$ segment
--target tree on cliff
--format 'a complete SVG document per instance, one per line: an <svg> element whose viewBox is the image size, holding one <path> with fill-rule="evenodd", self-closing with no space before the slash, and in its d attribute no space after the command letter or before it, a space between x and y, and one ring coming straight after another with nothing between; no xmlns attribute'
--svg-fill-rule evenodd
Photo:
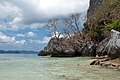
<svg viewBox="0 0 120 80"><path fill-rule="evenodd" d="M52 32L55 37L58 38L60 37L61 33L60 34L58 30L57 27L58 29L59 19L55 18L50 20L49 20L47 24L45 25L47 28L48 29Z"/></svg>
<svg viewBox="0 0 120 80"><path fill-rule="evenodd" d="M80 30L80 22L81 24L80 19L81 13L76 13L72 14L66 18L65 17L64 22L65 26L70 27L66 29L65 27L64 32L70 37L71 32L72 33L80 35L77 37L82 38L83 38L83 35L81 31Z"/></svg>
<svg viewBox="0 0 120 80"><path fill-rule="evenodd" d="M110 35L111 28L112 29L114 29L120 31L120 25L119 27L120 23L120 0L105 0L104 3L103 3L96 8L95 11L91 12L88 11L89 15L88 16L87 22L85 24L85 29L90 36L92 41L98 42L98 43L102 41L104 39ZM91 3L91 4L96 5L95 3ZM91 6L92 8L92 5Z"/></svg>
<svg viewBox="0 0 120 80"><path fill-rule="evenodd" d="M80 22L81 24L80 19L81 14L79 13L75 13L73 14L72 14L65 18L63 18L63 22L61 23L60 19L61 21L61 19L56 18L49 20L47 24L45 25L47 28L48 29L53 33L56 38L59 38L61 34L63 34L68 37L71 38L73 33L73 36L75 34L79 34L80 36L78 37L82 37L82 31L81 33L79 26L80 28ZM60 24L65 24L64 28L63 25L61 31L59 25L59 24L62 25Z"/></svg>
<svg viewBox="0 0 120 80"><path fill-rule="evenodd" d="M74 13L76 14L72 14L68 17L64 19L64 21L65 25L71 27L71 29L75 32L81 30L79 29L80 21L80 15L82 14L78 13Z"/></svg>

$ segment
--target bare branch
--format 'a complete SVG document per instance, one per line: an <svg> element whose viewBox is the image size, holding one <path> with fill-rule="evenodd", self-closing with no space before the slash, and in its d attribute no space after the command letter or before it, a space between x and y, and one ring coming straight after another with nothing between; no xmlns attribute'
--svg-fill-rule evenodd
<svg viewBox="0 0 120 80"><path fill-rule="evenodd" d="M55 19L57 18L49 20L47 24L45 25L47 28L48 29L54 33L55 37L57 37L57 33L56 32L58 31L57 28L59 20L60 19Z"/></svg>
<svg viewBox="0 0 120 80"><path fill-rule="evenodd" d="M64 19L64 21L66 25L71 27L71 30L72 28L74 32L78 31L77 32L81 29L79 29L80 21L80 15L82 14L78 13L74 13L76 14L71 14L69 17Z"/></svg>

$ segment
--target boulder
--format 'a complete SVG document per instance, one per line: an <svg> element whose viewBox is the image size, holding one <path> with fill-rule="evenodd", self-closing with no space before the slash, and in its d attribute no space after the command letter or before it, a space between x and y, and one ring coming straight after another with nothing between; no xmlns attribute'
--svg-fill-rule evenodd
<svg viewBox="0 0 120 80"><path fill-rule="evenodd" d="M51 56L52 57L75 57L75 50L73 49L70 49L66 50L63 51L61 50L62 51L54 50L54 51Z"/></svg>
<svg viewBox="0 0 120 80"><path fill-rule="evenodd" d="M109 57L114 58L118 58L119 57L120 59L120 32L115 30L111 30L111 38L106 46L106 50L109 56Z"/></svg>
<svg viewBox="0 0 120 80"><path fill-rule="evenodd" d="M92 57L96 56L96 45L92 42L88 42L90 43L83 43L82 46L79 47L77 51L79 53L83 56L88 56Z"/></svg>
<svg viewBox="0 0 120 80"><path fill-rule="evenodd" d="M98 44L97 49L96 51L98 55L103 56L105 54L106 54L111 58L120 58L120 32L112 29L111 32L111 37L109 38L104 39L101 43Z"/></svg>
<svg viewBox="0 0 120 80"><path fill-rule="evenodd" d="M66 49L64 53L68 54L72 54L75 55L75 50L73 49L68 49L67 51Z"/></svg>
<svg viewBox="0 0 120 80"><path fill-rule="evenodd" d="M109 40L107 37L106 39L105 39L97 45L96 52L98 56L103 56L107 55L107 53L105 49L107 44L108 44Z"/></svg>
<svg viewBox="0 0 120 80"><path fill-rule="evenodd" d="M42 50L42 52L41 50L38 54L38 56L45 56L50 55L48 53Z"/></svg>

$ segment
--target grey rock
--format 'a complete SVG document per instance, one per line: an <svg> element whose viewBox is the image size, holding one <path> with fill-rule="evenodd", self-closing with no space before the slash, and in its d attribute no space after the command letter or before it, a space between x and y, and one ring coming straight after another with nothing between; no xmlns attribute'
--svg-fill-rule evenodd
<svg viewBox="0 0 120 80"><path fill-rule="evenodd" d="M81 53L82 56L96 56L96 45L92 42L88 43L83 43L81 47L79 47L78 52Z"/></svg>
<svg viewBox="0 0 120 80"><path fill-rule="evenodd" d="M110 58L120 58L120 32L115 30L111 30L111 37L109 38L104 39L101 43L98 44L97 51L98 55L102 56L106 53Z"/></svg>
<svg viewBox="0 0 120 80"><path fill-rule="evenodd" d="M45 56L50 55L48 53L42 50L42 52L41 50L38 54L38 56Z"/></svg>
<svg viewBox="0 0 120 80"><path fill-rule="evenodd" d="M98 56L103 56L107 55L107 53L105 49L107 44L108 44L109 40L109 38L107 38L105 39L97 45L96 52Z"/></svg>
<svg viewBox="0 0 120 80"><path fill-rule="evenodd" d="M68 50L64 50L66 51L64 52L69 54L70 53L75 54L75 50L74 49L70 49Z"/></svg>
<svg viewBox="0 0 120 80"><path fill-rule="evenodd" d="M102 3L106 1L107 0L90 0L90 4L89 8L87 12L87 17L89 18L92 14L93 16L94 11L95 12L97 8L99 8Z"/></svg>

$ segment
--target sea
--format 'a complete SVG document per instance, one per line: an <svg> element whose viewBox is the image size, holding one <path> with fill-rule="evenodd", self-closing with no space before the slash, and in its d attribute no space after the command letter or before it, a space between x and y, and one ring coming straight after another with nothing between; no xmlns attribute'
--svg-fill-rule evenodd
<svg viewBox="0 0 120 80"><path fill-rule="evenodd" d="M43 57L37 56L37 54L8 54L2 53L4 54L0 54L0 80L120 80L120 71L112 69L108 69L104 67L92 65L93 66L89 65L91 58L87 57L82 57L64 58L60 58L54 57L54 58L49 56Z"/></svg>

